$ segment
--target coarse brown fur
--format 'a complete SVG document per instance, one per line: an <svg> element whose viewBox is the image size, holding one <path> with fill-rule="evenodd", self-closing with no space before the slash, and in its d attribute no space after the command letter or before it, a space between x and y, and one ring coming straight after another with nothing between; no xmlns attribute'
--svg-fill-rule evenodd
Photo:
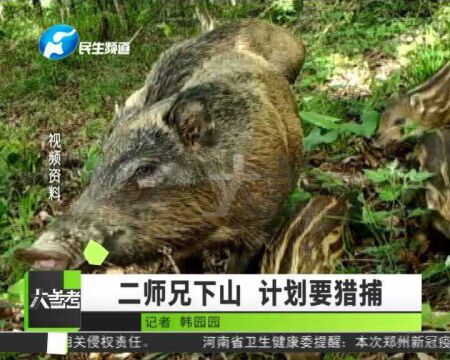
<svg viewBox="0 0 450 360"><path fill-rule="evenodd" d="M420 163L420 170L434 174L426 183L426 202L429 209L433 210L431 216L434 227L447 237L450 238L450 129L442 129L428 133L425 135L417 149L417 156Z"/></svg>
<svg viewBox="0 0 450 360"><path fill-rule="evenodd" d="M434 75L427 81L400 98L390 106L386 110L383 114L378 132L378 137L376 142L379 146L384 147L396 142L401 142L407 135L404 130L409 126L413 127L417 126L424 129L437 128L445 127L450 125L450 63L447 63Z"/></svg>
<svg viewBox="0 0 450 360"><path fill-rule="evenodd" d="M209 61L212 57L232 51L237 51L267 62L270 66L271 70L285 77L289 83L294 83L304 62L305 54L305 49L301 40L295 37L286 30L280 27L260 20L249 19L229 22L195 38L187 40L175 45L163 52L159 59L152 67L144 86L129 97L123 107L117 110L117 120L122 121L128 118L141 108L149 106L178 92L190 78L205 62Z"/></svg>
<svg viewBox="0 0 450 360"><path fill-rule="evenodd" d="M342 237L348 208L344 198L337 199L325 196L317 196L310 200L307 204L300 207L291 218L286 221L284 225L280 227L273 237L263 256L261 267L261 273L331 273L343 251L343 241Z"/></svg>
<svg viewBox="0 0 450 360"><path fill-rule="evenodd" d="M104 158L89 186L69 212L47 230L29 250L18 251L17 256L37 267L48 264L46 257L51 261L52 268L75 268L83 262L81 251L89 240L95 239L110 251L108 261L123 264L156 258L162 245L171 247L175 257L198 253L199 249L226 246L237 252L246 251L250 256L260 248L267 239L266 225L272 219L295 184L299 173L302 136L296 103L287 80L272 69L272 65L263 59L241 51L231 51L211 58L192 74L178 93L137 111L125 121L119 122L104 144ZM245 271L245 264L240 268L229 269L234 272Z"/></svg>

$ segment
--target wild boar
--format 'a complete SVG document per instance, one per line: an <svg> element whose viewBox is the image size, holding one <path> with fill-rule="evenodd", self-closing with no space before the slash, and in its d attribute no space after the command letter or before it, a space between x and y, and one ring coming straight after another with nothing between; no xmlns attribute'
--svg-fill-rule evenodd
<svg viewBox="0 0 450 360"><path fill-rule="evenodd" d="M196 70L201 68L204 63L214 56L231 51L238 51L257 58L261 58L270 64L271 70L285 77L290 84L294 83L304 62L305 54L305 49L301 40L295 37L286 30L282 28L260 20L252 19L248 20L240 20L227 23L209 32L203 34L196 38L190 39L173 46L164 52L153 66L143 87L128 98L123 108L117 111L117 120L126 119L140 109L170 96L179 91Z"/></svg>
<svg viewBox="0 0 450 360"><path fill-rule="evenodd" d="M158 250L164 246L171 247L175 258L198 253L203 249L227 246L236 254L246 254L249 259L268 238L267 226L295 185L299 173L302 135L296 102L286 78L273 69L273 64L261 57L237 49L213 57L206 61L187 78L179 90L163 98L130 112L125 120L119 121L107 138L103 147L103 159L88 187L67 213L55 221L30 248L17 250L16 257L39 269L55 269L78 268L84 261L83 250L89 240L95 240L109 250L108 262L122 264L149 261L158 257ZM245 264L237 261L231 272L245 271Z"/></svg>
<svg viewBox="0 0 450 360"><path fill-rule="evenodd" d="M418 147L417 152L421 170L434 174L426 183L426 201L428 208L434 211L431 216L431 221L434 227L448 238L450 238L450 129L442 129L426 134Z"/></svg>
<svg viewBox="0 0 450 360"><path fill-rule="evenodd" d="M408 136L408 128L412 131L414 128L419 127L425 129L444 127L450 125L450 63L447 63L434 75L427 81L400 98L385 110L382 116L377 138L375 144L380 147L385 147L403 140Z"/></svg>
<svg viewBox="0 0 450 360"><path fill-rule="evenodd" d="M338 199L325 196L316 196L305 205L300 207L275 233L264 253L261 265L261 273L332 273L335 266L344 249L342 236L348 210L348 206L344 197Z"/></svg>

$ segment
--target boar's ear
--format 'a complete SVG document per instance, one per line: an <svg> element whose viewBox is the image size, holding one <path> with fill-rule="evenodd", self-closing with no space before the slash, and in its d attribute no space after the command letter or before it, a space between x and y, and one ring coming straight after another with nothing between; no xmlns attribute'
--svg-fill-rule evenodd
<svg viewBox="0 0 450 360"><path fill-rule="evenodd" d="M42 270L63 270L68 268L69 262L69 258L65 255L55 251L49 251L31 248L27 249L17 249L14 253L14 257L18 260L26 263L30 265L33 269Z"/></svg>
<svg viewBox="0 0 450 360"><path fill-rule="evenodd" d="M122 110L118 103L116 101L115 106L115 116L116 118L120 118L121 114L122 114Z"/></svg>
<svg viewBox="0 0 450 360"><path fill-rule="evenodd" d="M419 94L412 94L410 97L410 106L416 111L420 114L423 114L425 110L423 99Z"/></svg>
<svg viewBox="0 0 450 360"><path fill-rule="evenodd" d="M429 185L427 189L426 196L426 201L429 209L440 211L442 208L442 196L438 190L433 186Z"/></svg>
<svg viewBox="0 0 450 360"><path fill-rule="evenodd" d="M211 117L207 104L205 100L199 97L191 99L187 98L177 100L165 118L165 122L176 130L181 140L186 145L195 146L209 146L213 144L214 136L214 123Z"/></svg>

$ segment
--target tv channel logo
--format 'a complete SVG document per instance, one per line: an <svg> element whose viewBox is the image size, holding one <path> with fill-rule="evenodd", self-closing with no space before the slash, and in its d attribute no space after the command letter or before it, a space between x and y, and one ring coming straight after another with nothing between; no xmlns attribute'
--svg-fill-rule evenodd
<svg viewBox="0 0 450 360"><path fill-rule="evenodd" d="M55 60L60 60L65 58L74 52L78 45L79 41L79 35L76 29L71 26L63 24L58 24L47 29L41 36L39 43L39 47L40 53L48 59Z"/></svg>

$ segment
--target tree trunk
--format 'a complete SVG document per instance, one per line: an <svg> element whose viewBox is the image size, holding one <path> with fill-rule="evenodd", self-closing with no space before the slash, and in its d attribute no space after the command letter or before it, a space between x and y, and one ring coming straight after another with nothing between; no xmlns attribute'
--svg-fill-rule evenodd
<svg viewBox="0 0 450 360"><path fill-rule="evenodd" d="M3 13L4 8L2 4L0 4L0 22L4 22L5 19Z"/></svg>
<svg viewBox="0 0 450 360"><path fill-rule="evenodd" d="M43 13L42 6L40 0L32 0L32 4L35 11L41 20L43 17Z"/></svg>
<svg viewBox="0 0 450 360"><path fill-rule="evenodd" d="M128 17L125 9L123 5L122 0L113 0L114 4L115 7L122 27L125 31L128 31Z"/></svg>
<svg viewBox="0 0 450 360"><path fill-rule="evenodd" d="M74 16L76 14L76 10L75 1L73 0L65 0L66 6L65 5L67 16L69 17Z"/></svg>
<svg viewBox="0 0 450 360"><path fill-rule="evenodd" d="M109 40L109 22L106 13L106 5L103 0L97 0L97 3L100 10L101 16L101 22L100 26L99 37L100 41L104 41Z"/></svg>
<svg viewBox="0 0 450 360"><path fill-rule="evenodd" d="M61 23L64 23L65 21L65 14L64 9L65 7L62 1L63 0L56 0L57 5L59 10Z"/></svg>

